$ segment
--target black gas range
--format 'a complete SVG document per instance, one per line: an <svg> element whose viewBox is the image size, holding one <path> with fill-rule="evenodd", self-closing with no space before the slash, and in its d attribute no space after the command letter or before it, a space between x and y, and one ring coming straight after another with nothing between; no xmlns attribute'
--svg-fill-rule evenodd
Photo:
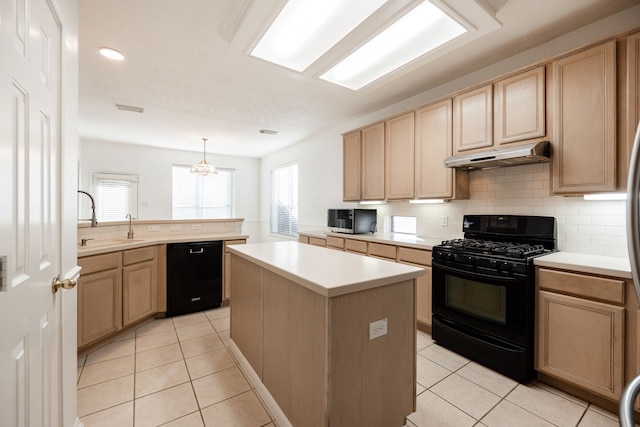
<svg viewBox="0 0 640 427"><path fill-rule="evenodd" d="M432 290L433 303L432 338L439 344L521 382L526 382L533 378L535 291L535 269L533 261L536 257L556 251L556 222L554 217L508 215L465 215L463 221L464 239L447 240L433 247L433 267Z"/></svg>

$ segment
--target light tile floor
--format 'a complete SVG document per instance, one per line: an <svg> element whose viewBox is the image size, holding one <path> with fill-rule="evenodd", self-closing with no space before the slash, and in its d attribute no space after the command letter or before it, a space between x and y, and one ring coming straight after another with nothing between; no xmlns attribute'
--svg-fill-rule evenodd
<svg viewBox="0 0 640 427"><path fill-rule="evenodd" d="M228 348L229 332L229 307L172 318L155 320L78 360L78 414L86 427L102 426L135 427L152 426L211 427L216 426L275 427L275 423L238 367ZM407 427L460 427L465 426L494 427L531 426L618 427L617 416L536 381L522 385L435 344L429 335L419 332L417 339L417 411L409 416Z"/></svg>

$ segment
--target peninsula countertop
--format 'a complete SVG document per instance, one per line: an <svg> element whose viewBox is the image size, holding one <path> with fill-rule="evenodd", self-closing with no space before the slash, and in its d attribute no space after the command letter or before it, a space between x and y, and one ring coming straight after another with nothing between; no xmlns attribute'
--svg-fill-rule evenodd
<svg viewBox="0 0 640 427"><path fill-rule="evenodd" d="M333 297L350 293L374 288L416 278L425 274L424 269L403 264L383 260L290 241L256 243L228 247L231 253L251 261L264 268L303 286L312 291L327 297Z"/></svg>

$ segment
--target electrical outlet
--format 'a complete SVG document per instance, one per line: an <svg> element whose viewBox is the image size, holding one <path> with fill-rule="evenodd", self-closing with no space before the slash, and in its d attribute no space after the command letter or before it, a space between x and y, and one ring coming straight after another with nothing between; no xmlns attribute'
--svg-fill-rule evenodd
<svg viewBox="0 0 640 427"><path fill-rule="evenodd" d="M201 224L192 224L192 230L200 230L201 228Z"/></svg>
<svg viewBox="0 0 640 427"><path fill-rule="evenodd" d="M387 318L386 318L373 322L369 323L369 339L372 340L378 338L387 334Z"/></svg>
<svg viewBox="0 0 640 427"><path fill-rule="evenodd" d="M148 227L148 231L151 232L159 232L160 230L160 226L158 225L149 225Z"/></svg>
<svg viewBox="0 0 640 427"><path fill-rule="evenodd" d="M443 227L447 227L449 223L449 221L448 216L443 216L441 219L441 226Z"/></svg>
<svg viewBox="0 0 640 427"><path fill-rule="evenodd" d="M181 231L181 225L179 224L172 224L170 227L170 231Z"/></svg>

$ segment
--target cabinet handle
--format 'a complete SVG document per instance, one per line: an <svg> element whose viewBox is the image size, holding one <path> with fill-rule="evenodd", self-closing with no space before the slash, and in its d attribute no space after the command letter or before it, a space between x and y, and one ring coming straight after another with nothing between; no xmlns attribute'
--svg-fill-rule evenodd
<svg viewBox="0 0 640 427"><path fill-rule="evenodd" d="M55 277L54 277L52 281L52 292L53 294L57 293L58 289L60 288L67 289L71 289L75 287L77 283L75 280L71 279L65 279L61 281L59 275Z"/></svg>

